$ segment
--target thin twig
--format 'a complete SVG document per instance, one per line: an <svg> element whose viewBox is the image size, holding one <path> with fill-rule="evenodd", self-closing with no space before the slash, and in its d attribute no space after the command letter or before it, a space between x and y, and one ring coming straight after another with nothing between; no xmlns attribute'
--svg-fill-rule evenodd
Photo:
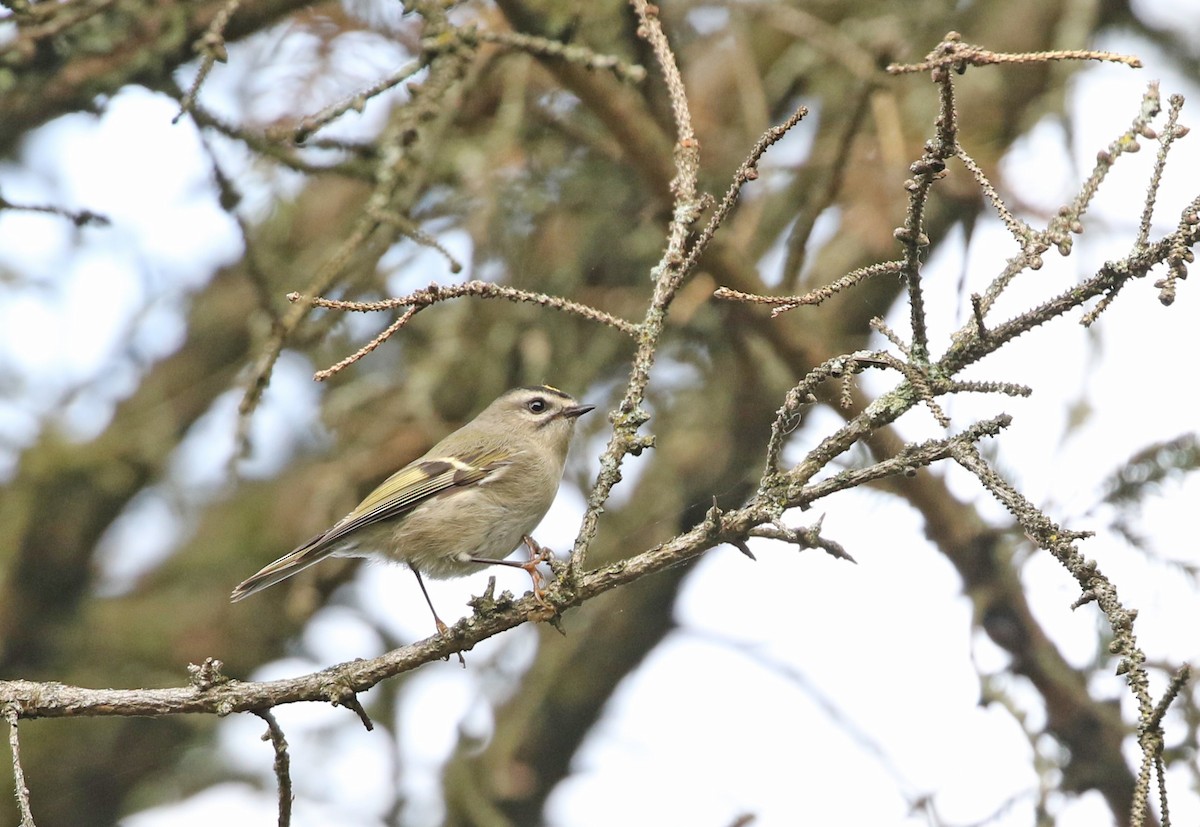
<svg viewBox="0 0 1200 827"><path fill-rule="evenodd" d="M518 32L502 32L471 29L459 31L459 36L466 42L488 42L520 50L539 57L556 59L582 66L593 71L601 70L609 71L621 81L639 83L646 79L646 68L636 64L631 64L613 55L600 54L582 45L567 43Z"/></svg>
<svg viewBox="0 0 1200 827"><path fill-rule="evenodd" d="M1032 541L1052 554L1077 581L1090 602L1096 603L1105 616L1113 636L1109 651L1118 658L1117 673L1124 676L1139 709L1139 741L1143 754L1130 820L1135 825L1144 824L1148 815L1148 803L1152 770L1161 757L1164 738L1161 728L1161 716L1149 693L1149 676L1145 668L1145 654L1138 645L1132 628L1138 612L1127 608L1121 603L1115 585L1101 573L1095 561L1086 559L1076 548L1076 541L1085 534L1066 530L1048 518L995 471L979 454L974 445L955 445L953 455L958 464L976 476L984 487L1013 515ZM1173 683L1174 689L1163 696L1167 703L1178 693L1178 685Z"/></svg>
<svg viewBox="0 0 1200 827"><path fill-rule="evenodd" d="M1139 146L1138 139L1161 109L1158 85L1151 82L1144 94L1137 114L1128 128L1104 149L1097 153L1096 162L1091 172L1069 204L1063 206L1043 230L1032 232L1023 239L1023 248L1020 254L1009 261L1004 269L988 286L979 300L977 315L985 315L1016 276L1026 270L1039 270L1042 266L1042 253L1054 246L1065 256L1071 249L1070 235L1082 232L1081 220L1118 158L1127 153L1138 152ZM1115 296L1115 291L1110 291L1108 298L1083 319L1085 325L1091 323Z"/></svg>
<svg viewBox="0 0 1200 827"><path fill-rule="evenodd" d="M734 173L730 186L716 208L707 225L694 242L683 264L684 272L689 271L699 259L732 209L745 182L757 179L757 165L769 147L781 140L807 113L807 108L801 105L781 124L769 128L757 141L746 158Z"/></svg>
<svg viewBox="0 0 1200 827"><path fill-rule="evenodd" d="M973 424L960 433L946 438L906 445L903 450L894 456L864 468L847 470L815 483L806 483L811 476L806 461L780 476L783 483L791 483L789 501L800 500L802 507L838 492L854 489L879 480L902 475L910 476L918 469L956 456L956 450L962 446L972 446L984 437L995 437L1013 421L1010 415L1002 414ZM805 481L802 488L796 488L796 482Z"/></svg>
<svg viewBox="0 0 1200 827"><path fill-rule="evenodd" d="M924 232L924 221L929 194L934 183L945 176L946 161L955 155L957 148L958 116L951 73L940 67L933 74L933 80L938 86L940 104L938 117L935 122L935 138L926 143L924 155L909 167L913 176L904 183L909 196L904 225L894 231L895 238L901 243L903 254L901 273L907 287L912 338L908 351L911 361L923 369L929 365L928 334L921 278L922 256L930 241Z"/></svg>
<svg viewBox="0 0 1200 827"><path fill-rule="evenodd" d="M984 172L962 146L958 145L956 149L956 156L971 173L980 189L991 204L1004 225L1017 240L1024 245L1033 234L1033 230L1024 222L1014 216L1002 199Z"/></svg>
<svg viewBox="0 0 1200 827"><path fill-rule="evenodd" d="M254 710L254 714L261 718L267 725L267 730L262 739L272 743L275 755L273 767L277 780L279 817L278 815L278 827L290 827L293 798L293 789L290 774L290 759L286 737L272 712L268 709Z"/></svg>
<svg viewBox="0 0 1200 827"><path fill-rule="evenodd" d="M464 269L462 264L435 236L418 225L415 221L408 217L391 210L377 212L375 217L382 223L393 226L403 235L420 245L436 251L446 260L451 273L458 274Z"/></svg>
<svg viewBox="0 0 1200 827"><path fill-rule="evenodd" d="M791 528L779 523L760 526L751 530L748 536L776 540L793 544L803 549L821 549L833 557L857 564L856 560L849 554L841 544L822 535L821 531L824 515L822 515L813 526L805 528Z"/></svg>
<svg viewBox="0 0 1200 827"><path fill-rule="evenodd" d="M413 306L404 312L383 331L353 353L328 368L316 372L313 376L314 381L325 381L372 352L408 323L421 308ZM289 294L289 300L297 301L302 300L300 294Z"/></svg>
<svg viewBox="0 0 1200 827"><path fill-rule="evenodd" d="M226 0L225 4L214 17L207 30L196 42L193 47L202 58L196 77L181 101L180 111L172 118L172 123L176 123L192 109L200 89L216 62L226 63L228 56L227 49L224 37L224 31L230 19L241 4L242 0Z"/></svg>
<svg viewBox="0 0 1200 827"><path fill-rule="evenodd" d="M1132 68L1141 68L1142 62L1136 57L1112 52L1092 50L1058 50L1022 53L999 53L961 42L961 35L957 32L950 31L936 49L926 56L925 61L915 64L890 64L886 70L892 74L903 74L932 71L938 69L953 69L960 72L968 65L1027 64L1066 60L1085 60L1121 63Z"/></svg>
<svg viewBox="0 0 1200 827"><path fill-rule="evenodd" d="M714 293L714 297L727 300L770 305L775 305L771 312L772 317L782 314L803 305L818 305L835 295L868 279L878 275L900 273L904 263L890 260L856 269L829 284L802 295L784 296L768 296L748 293L721 286Z"/></svg>
<svg viewBox="0 0 1200 827"><path fill-rule="evenodd" d="M465 296L484 298L499 298L517 302L527 302L573 314L614 328L627 335L637 337L641 326L587 305L557 297L485 281L474 280L462 284L445 286L432 283L426 288L401 297L369 302L349 301L308 296L295 292L287 294L287 298L291 303L306 302L309 306L350 312L382 312L404 307L408 308L396 321L357 351L334 365L314 374L314 380L321 381L328 379L374 350L408 323L417 312L436 303Z"/></svg>
<svg viewBox="0 0 1200 827"><path fill-rule="evenodd" d="M968 380L964 381L955 380L949 383L949 391L959 393L967 392L982 393L997 393L1015 397L1029 397L1032 393L1032 387L1015 383Z"/></svg>
<svg viewBox="0 0 1200 827"><path fill-rule="evenodd" d="M810 370L803 380L786 394L783 405L777 412L767 447L765 468L762 477L764 487L769 487L780 470L779 464L786 437L800 424L799 410L802 405L810 404L816 401L815 392L818 387L829 379L856 374L869 367L883 367L889 364L880 360L888 354L880 352L859 351L855 353L832 358Z"/></svg>
<svg viewBox="0 0 1200 827"><path fill-rule="evenodd" d="M1143 126L1142 137L1159 140L1159 147L1147 191L1135 247L1144 246L1148 240L1154 208L1167 158L1174 141L1181 133L1186 135L1186 129L1180 130L1178 120L1184 101L1180 94L1170 96L1167 122L1161 136L1147 124Z"/></svg>
<svg viewBox="0 0 1200 827"><path fill-rule="evenodd" d="M674 155L676 173L670 187L675 199L671 220L668 227L666 248L659 262L652 270L654 289L643 321L638 330L638 345L624 396L610 417L613 427L611 437L600 459L600 470L588 498L586 509L562 580L572 592L582 586L586 554L611 491L621 477L621 467L626 456L639 453L653 444L653 437L637 434L649 417L642 405L668 311L688 271L686 267L686 244L690 229L699 213L702 200L697 193L696 184L699 167L699 145L694 133L685 88L673 53L657 17L657 8L644 0L630 0L639 21L637 35L650 43L666 84L674 118L677 138Z"/></svg>
<svg viewBox="0 0 1200 827"><path fill-rule="evenodd" d="M316 307L356 312L373 312L390 310L402 307L423 308L441 301L467 296L483 298L499 298L517 302L528 302L570 313L612 327L629 336L636 336L640 330L639 325L584 304L546 294L479 280L473 280L459 285L440 285L433 282L426 288L401 297L370 302L345 301L315 297L311 298L312 305ZM294 302L307 300L302 294L294 292L287 295L289 301Z"/></svg>
<svg viewBox="0 0 1200 827"><path fill-rule="evenodd" d="M373 84L327 107L312 115L307 116L289 130L288 135L291 141L297 144L304 144L312 134L340 117L350 110L361 112L369 100L398 85L429 65L424 57L408 63L404 66ZM276 132L268 132L269 137L278 137Z"/></svg>
<svg viewBox="0 0 1200 827"><path fill-rule="evenodd" d="M87 225L106 226L111 224L111 220L107 216L88 210L71 210L61 207L49 205L19 204L10 202L0 195L0 211L5 210L35 212L61 216L69 220L79 228Z"/></svg>
<svg viewBox="0 0 1200 827"><path fill-rule="evenodd" d="M699 143L694 131L684 83L673 52L658 18L658 7L645 0L630 0L639 20L636 33L650 44L666 85L676 129L674 156L676 174L670 186L674 199L672 218L668 228L668 240L666 250L659 264L651 273L657 279L674 277L680 281L687 270L682 266L685 257L686 243L691 227L699 215L701 200L697 195L697 180L699 169Z"/></svg>
<svg viewBox="0 0 1200 827"><path fill-rule="evenodd" d="M13 703L7 703L4 707L4 716L9 726L9 742L12 758L15 792L21 817L21 827L36 827L31 810L29 790L25 778L20 754L19 725L18 707Z"/></svg>
<svg viewBox="0 0 1200 827"><path fill-rule="evenodd" d="M334 163L316 163L307 159L295 148L272 137L270 131L264 133L236 126L223 120L194 101L189 109L190 116L197 126L206 127L243 144L250 150L287 168L308 175L318 175L334 173L354 179L373 180L373 169L360 158L353 158Z"/></svg>

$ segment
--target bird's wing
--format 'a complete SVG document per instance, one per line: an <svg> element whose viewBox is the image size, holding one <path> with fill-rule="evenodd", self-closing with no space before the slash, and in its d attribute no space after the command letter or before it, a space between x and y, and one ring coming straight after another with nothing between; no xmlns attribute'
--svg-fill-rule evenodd
<svg viewBox="0 0 1200 827"><path fill-rule="evenodd" d="M357 530L401 515L428 500L453 489L469 487L481 484L491 479L511 463L513 452L504 448L492 448L465 453L460 458L435 458L419 461L405 467L388 478L375 489L349 514L319 538L318 543L322 545L335 543Z"/></svg>
<svg viewBox="0 0 1200 827"><path fill-rule="evenodd" d="M482 484L492 479L512 463L512 451L504 448L487 448L464 453L458 458L429 458L412 463L389 477L368 495L353 511L332 527L273 562L236 587L230 599L237 601L277 583L320 561L334 552L340 541L362 528L400 516L428 500L449 491Z"/></svg>

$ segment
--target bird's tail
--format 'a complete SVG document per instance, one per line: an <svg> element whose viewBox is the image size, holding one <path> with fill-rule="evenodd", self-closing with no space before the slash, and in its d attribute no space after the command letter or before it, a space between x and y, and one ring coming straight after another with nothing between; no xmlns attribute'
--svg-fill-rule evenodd
<svg viewBox="0 0 1200 827"><path fill-rule="evenodd" d="M323 560L334 553L335 548L321 542L327 535L321 534L271 563L238 585L231 594L231 602L236 602L276 584Z"/></svg>

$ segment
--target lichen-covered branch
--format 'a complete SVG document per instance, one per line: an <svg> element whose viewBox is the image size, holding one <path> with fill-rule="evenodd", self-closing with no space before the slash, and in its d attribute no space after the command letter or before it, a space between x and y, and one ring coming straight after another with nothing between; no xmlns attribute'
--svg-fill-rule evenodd
<svg viewBox="0 0 1200 827"><path fill-rule="evenodd" d="M357 351L329 368L318 372L313 378L324 381L371 352L406 325L418 311L437 303L460 297L500 298L516 302L526 302L563 311L613 328L627 335L636 336L640 333L640 326L587 305L557 297L496 283L474 280L458 285L443 286L432 282L427 288L401 297L369 302L349 301L306 296L295 292L287 294L291 303L306 303L314 307L351 312L380 312L403 308L408 308L397 320Z"/></svg>
<svg viewBox="0 0 1200 827"><path fill-rule="evenodd" d="M741 508L712 514L711 518L661 544L612 565L580 575L574 582L560 582L548 589L540 602L532 594L516 601L507 591L498 596L488 593L472 602L474 613L455 624L447 632L389 652L377 658L342 663L308 675L262 682L246 682L225 678L214 661L191 668L192 678L188 686L158 689L99 689L26 681L0 681L0 707L10 708L12 719L121 716L162 716L193 713L227 715L237 712L260 712L285 703L326 702L358 711L357 695L381 682L422 665L474 647L477 643L526 622L547 621L564 611L621 586L692 559L722 543L740 544L753 535L764 536L763 526L777 526L783 508L806 506L837 491L948 457L955 447L997 433L1006 423L1005 418L979 424L956 437L912 446L900 456L862 472L810 485L796 482L781 500L777 491L760 492ZM764 535L795 543L799 535L773 535L769 529ZM831 550L829 544L812 539L807 546Z"/></svg>

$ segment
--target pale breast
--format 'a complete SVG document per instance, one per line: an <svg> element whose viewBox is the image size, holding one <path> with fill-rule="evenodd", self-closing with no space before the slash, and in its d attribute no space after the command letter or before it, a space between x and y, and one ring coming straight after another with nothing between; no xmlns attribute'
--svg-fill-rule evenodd
<svg viewBox="0 0 1200 827"><path fill-rule="evenodd" d="M518 511L498 502L487 485L447 493L423 504L407 515L392 531L390 558L408 563L424 575L437 579L464 576L480 569L480 564L460 561L462 557L501 559L510 554L537 525L548 510L552 499L529 503Z"/></svg>

